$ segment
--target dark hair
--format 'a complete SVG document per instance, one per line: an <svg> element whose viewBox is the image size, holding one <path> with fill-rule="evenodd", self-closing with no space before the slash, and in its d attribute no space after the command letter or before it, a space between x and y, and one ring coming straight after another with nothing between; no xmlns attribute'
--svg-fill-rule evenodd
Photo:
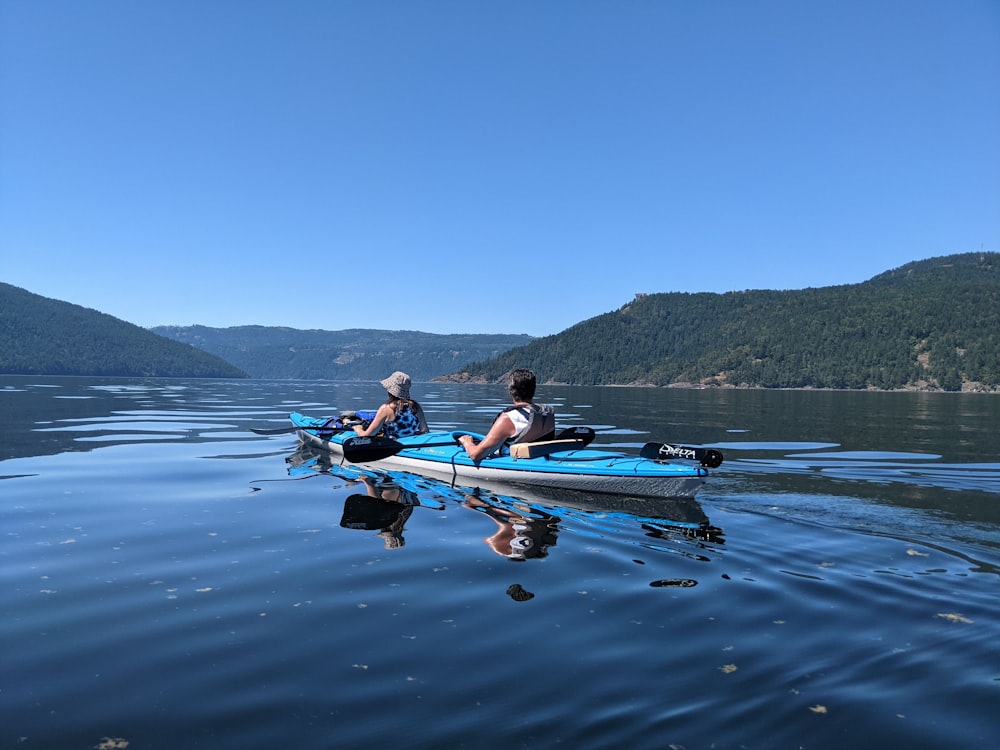
<svg viewBox="0 0 1000 750"><path fill-rule="evenodd" d="M514 401L531 402L534 396L536 388L536 378L533 372L528 369L516 369L510 373L509 380L509 392Z"/></svg>
<svg viewBox="0 0 1000 750"><path fill-rule="evenodd" d="M391 406L394 412L397 416L402 409L407 406L414 410L419 406L414 400L407 398L403 398L390 393L389 392L385 403Z"/></svg>

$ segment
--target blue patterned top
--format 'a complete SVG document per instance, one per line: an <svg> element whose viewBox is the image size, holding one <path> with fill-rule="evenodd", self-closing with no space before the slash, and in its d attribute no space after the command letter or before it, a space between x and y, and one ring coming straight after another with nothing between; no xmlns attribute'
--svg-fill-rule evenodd
<svg viewBox="0 0 1000 750"><path fill-rule="evenodd" d="M414 435L421 433L420 421L416 413L411 409L409 405L404 405L397 415L394 420L384 422L382 426L382 430L385 436L392 439Z"/></svg>

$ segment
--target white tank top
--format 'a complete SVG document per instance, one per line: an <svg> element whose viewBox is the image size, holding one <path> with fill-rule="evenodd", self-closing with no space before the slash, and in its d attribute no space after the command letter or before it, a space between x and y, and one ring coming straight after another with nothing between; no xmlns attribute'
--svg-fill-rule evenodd
<svg viewBox="0 0 1000 750"><path fill-rule="evenodd" d="M530 425L530 418L523 413L520 409L514 409L505 413L512 422L515 428L515 434L509 439L514 442L523 435Z"/></svg>

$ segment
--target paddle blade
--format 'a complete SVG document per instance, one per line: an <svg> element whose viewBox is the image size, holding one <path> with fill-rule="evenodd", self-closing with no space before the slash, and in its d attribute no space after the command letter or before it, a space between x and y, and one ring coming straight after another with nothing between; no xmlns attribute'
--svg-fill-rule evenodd
<svg viewBox="0 0 1000 750"><path fill-rule="evenodd" d="M406 446L392 439L380 437L363 437L359 436L346 439L343 444L344 459L352 463L366 463L380 460L396 454Z"/></svg>
<svg viewBox="0 0 1000 750"><path fill-rule="evenodd" d="M700 460L701 465L707 468L716 468L723 463L724 457L720 451L712 449L707 449L704 455Z"/></svg>
<svg viewBox="0 0 1000 750"><path fill-rule="evenodd" d="M586 426L575 426L561 431L555 438L557 440L573 439L582 441L584 447L590 444L594 439L596 435L595 431L591 428Z"/></svg>
<svg viewBox="0 0 1000 750"><path fill-rule="evenodd" d="M716 468L722 464L724 457L718 450L651 442L644 445L640 452L640 456L648 459L664 461L672 459L682 459L698 461L705 468Z"/></svg>

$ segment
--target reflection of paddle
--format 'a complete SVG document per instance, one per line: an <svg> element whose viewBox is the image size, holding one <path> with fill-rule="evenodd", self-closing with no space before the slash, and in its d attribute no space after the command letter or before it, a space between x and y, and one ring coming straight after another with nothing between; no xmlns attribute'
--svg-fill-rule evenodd
<svg viewBox="0 0 1000 750"><path fill-rule="evenodd" d="M702 466L709 468L716 468L723 463L723 454L718 450L651 442L645 444L640 452L640 457L656 460L665 460L676 458L698 461Z"/></svg>
<svg viewBox="0 0 1000 750"><path fill-rule="evenodd" d="M368 530L380 530L388 528L398 521L404 510L409 507L400 503L366 495L354 494L346 498L340 526L344 528Z"/></svg>
<svg viewBox="0 0 1000 750"><path fill-rule="evenodd" d="M362 437L358 436L346 439L342 446L345 459L352 463L364 463L377 461L393 456L404 450L414 450L435 447L459 446L457 438L453 438L446 442L431 442L420 444L405 444L393 439L381 437ZM578 426L563 430L553 439L558 440L578 440L584 447L592 441L595 435L594 429L583 426Z"/></svg>

